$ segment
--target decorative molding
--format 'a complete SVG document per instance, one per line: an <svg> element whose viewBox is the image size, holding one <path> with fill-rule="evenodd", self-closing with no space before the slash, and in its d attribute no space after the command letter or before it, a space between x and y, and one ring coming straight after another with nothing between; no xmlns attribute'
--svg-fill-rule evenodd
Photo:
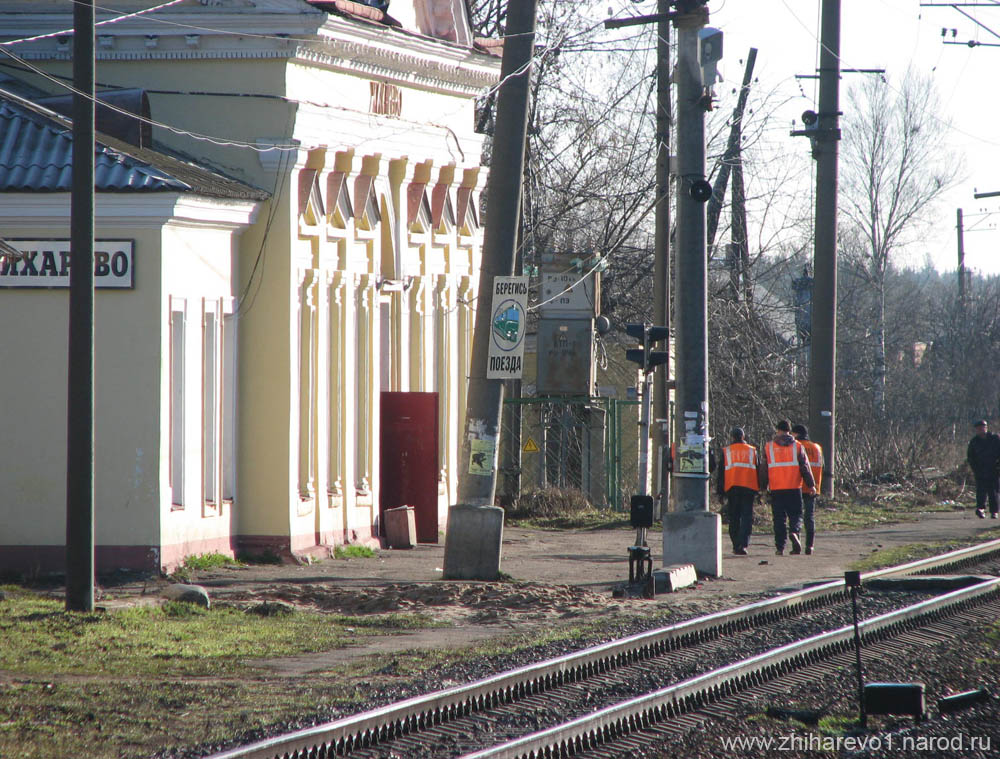
<svg viewBox="0 0 1000 759"><path fill-rule="evenodd" d="M330 291L331 298L331 302L339 308L344 305L344 295L346 291L347 283L347 277L346 273L340 270L326 270L326 284Z"/></svg>
<svg viewBox="0 0 1000 759"><path fill-rule="evenodd" d="M437 298L436 307L446 312L451 310L452 305L452 296L454 292L454 288L452 284L451 278L444 274L436 276L436 283L435 294Z"/></svg>
<svg viewBox="0 0 1000 759"><path fill-rule="evenodd" d="M173 227L209 228L223 230L241 229L254 223L261 204L257 201L239 200L226 200L170 192L166 193L98 193L95 211L95 224L127 228L146 228L169 224ZM0 218L7 227L22 225L68 226L70 215L70 193L4 193L4 201L0 206Z"/></svg>
<svg viewBox="0 0 1000 759"><path fill-rule="evenodd" d="M473 95L499 81L500 60L464 45L318 12L304 12L299 3L273 14L250 6L239 12L189 10L183 13L167 13L131 18L98 29L109 32L100 37L112 39L113 50L102 43L97 53L98 61L241 59L289 59L356 73L393 84L415 86L460 95ZM14 38L71 28L71 14L29 13L19 17L6 14L13 27L6 32ZM19 46L18 55L28 60L71 61L72 55L69 32L62 36L39 39ZM168 33L161 20L168 17L176 26L175 33ZM155 46L148 46L151 36L159 38ZM195 26L199 33L185 32ZM286 34L288 39L275 39ZM234 37L241 32L248 36Z"/></svg>
<svg viewBox="0 0 1000 759"><path fill-rule="evenodd" d="M426 314L427 310L426 296L427 290L426 276L418 276L413 279L414 284L412 287L411 301L413 305L410 311L417 314L422 317Z"/></svg>
<svg viewBox="0 0 1000 759"><path fill-rule="evenodd" d="M303 305L308 309L310 313L314 312L316 307L315 298L315 289L313 286L318 280L318 270L311 268L299 269L298 286L302 292L303 296Z"/></svg>

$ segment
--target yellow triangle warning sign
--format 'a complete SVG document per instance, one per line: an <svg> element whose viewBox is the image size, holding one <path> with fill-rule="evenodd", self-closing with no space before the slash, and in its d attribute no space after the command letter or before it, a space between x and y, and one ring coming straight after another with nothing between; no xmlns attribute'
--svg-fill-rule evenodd
<svg viewBox="0 0 1000 759"><path fill-rule="evenodd" d="M531 437L528 437L523 447L523 452L539 452L539 449L537 445Z"/></svg>

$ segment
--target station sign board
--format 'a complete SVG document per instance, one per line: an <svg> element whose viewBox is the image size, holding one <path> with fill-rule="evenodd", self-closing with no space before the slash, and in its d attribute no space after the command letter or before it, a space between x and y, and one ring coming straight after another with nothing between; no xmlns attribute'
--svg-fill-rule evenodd
<svg viewBox="0 0 1000 759"><path fill-rule="evenodd" d="M25 240L7 239L8 243L23 254L20 261L8 256L0 262L0 288L68 288L70 281L69 275L71 262L70 241L66 239L48 240ZM96 240L94 244L94 288L113 289L134 289L134 240Z"/></svg>

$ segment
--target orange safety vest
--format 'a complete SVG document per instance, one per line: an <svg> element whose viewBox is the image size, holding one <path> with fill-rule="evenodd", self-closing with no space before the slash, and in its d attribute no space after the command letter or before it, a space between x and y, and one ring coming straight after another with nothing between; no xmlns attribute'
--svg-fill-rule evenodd
<svg viewBox="0 0 1000 759"><path fill-rule="evenodd" d="M799 440L798 442L803 446L815 481L815 488L817 492L820 490L823 470L825 464L821 446L816 442L809 440ZM807 491L807 487L803 484L802 490Z"/></svg>
<svg viewBox="0 0 1000 759"><path fill-rule="evenodd" d="M757 451L754 446L744 443L733 443L723 448L724 458L724 490L728 491L735 486L745 487L755 491L758 491L757 464Z"/></svg>
<svg viewBox="0 0 1000 759"><path fill-rule="evenodd" d="M797 441L791 446L779 446L772 441L766 445L769 485L769 490L796 490L803 487L803 478L799 469L798 454L801 444Z"/></svg>

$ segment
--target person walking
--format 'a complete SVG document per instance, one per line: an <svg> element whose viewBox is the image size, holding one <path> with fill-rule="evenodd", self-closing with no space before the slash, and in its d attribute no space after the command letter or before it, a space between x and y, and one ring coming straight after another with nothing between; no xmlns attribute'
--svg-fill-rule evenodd
<svg viewBox="0 0 1000 759"><path fill-rule="evenodd" d="M791 554L801 554L801 542L799 538L800 521L802 514L802 498L803 488L811 494L815 494L815 483L804 448L790 435L791 423L784 419L776 423L774 437L765 447L766 468L762 468L771 497L776 555L783 555L787 538L792 542Z"/></svg>
<svg viewBox="0 0 1000 759"><path fill-rule="evenodd" d="M727 503L728 529L734 555L747 555L750 536L752 532L753 506L760 487L760 464L757 449L746 442L744 429L737 427L731 430L731 443L723 448L723 466L718 470L717 485L717 493L721 501Z"/></svg>
<svg viewBox="0 0 1000 759"><path fill-rule="evenodd" d="M975 436L970 440L967 451L967 460L975 478L976 500L976 517L985 518L984 505L989 504L991 518L998 519L998 492L1000 488L1000 436L988 431L988 424L986 420L979 420L974 423Z"/></svg>
<svg viewBox="0 0 1000 759"><path fill-rule="evenodd" d="M792 427L792 433L805 450L810 469L814 479L814 489L811 494L804 482L802 490L803 510L803 525L805 533L805 555L811 555L813 551L815 532L815 505L821 486L823 469L825 465L822 448L819 444L809 439L808 431L805 425L797 424Z"/></svg>

